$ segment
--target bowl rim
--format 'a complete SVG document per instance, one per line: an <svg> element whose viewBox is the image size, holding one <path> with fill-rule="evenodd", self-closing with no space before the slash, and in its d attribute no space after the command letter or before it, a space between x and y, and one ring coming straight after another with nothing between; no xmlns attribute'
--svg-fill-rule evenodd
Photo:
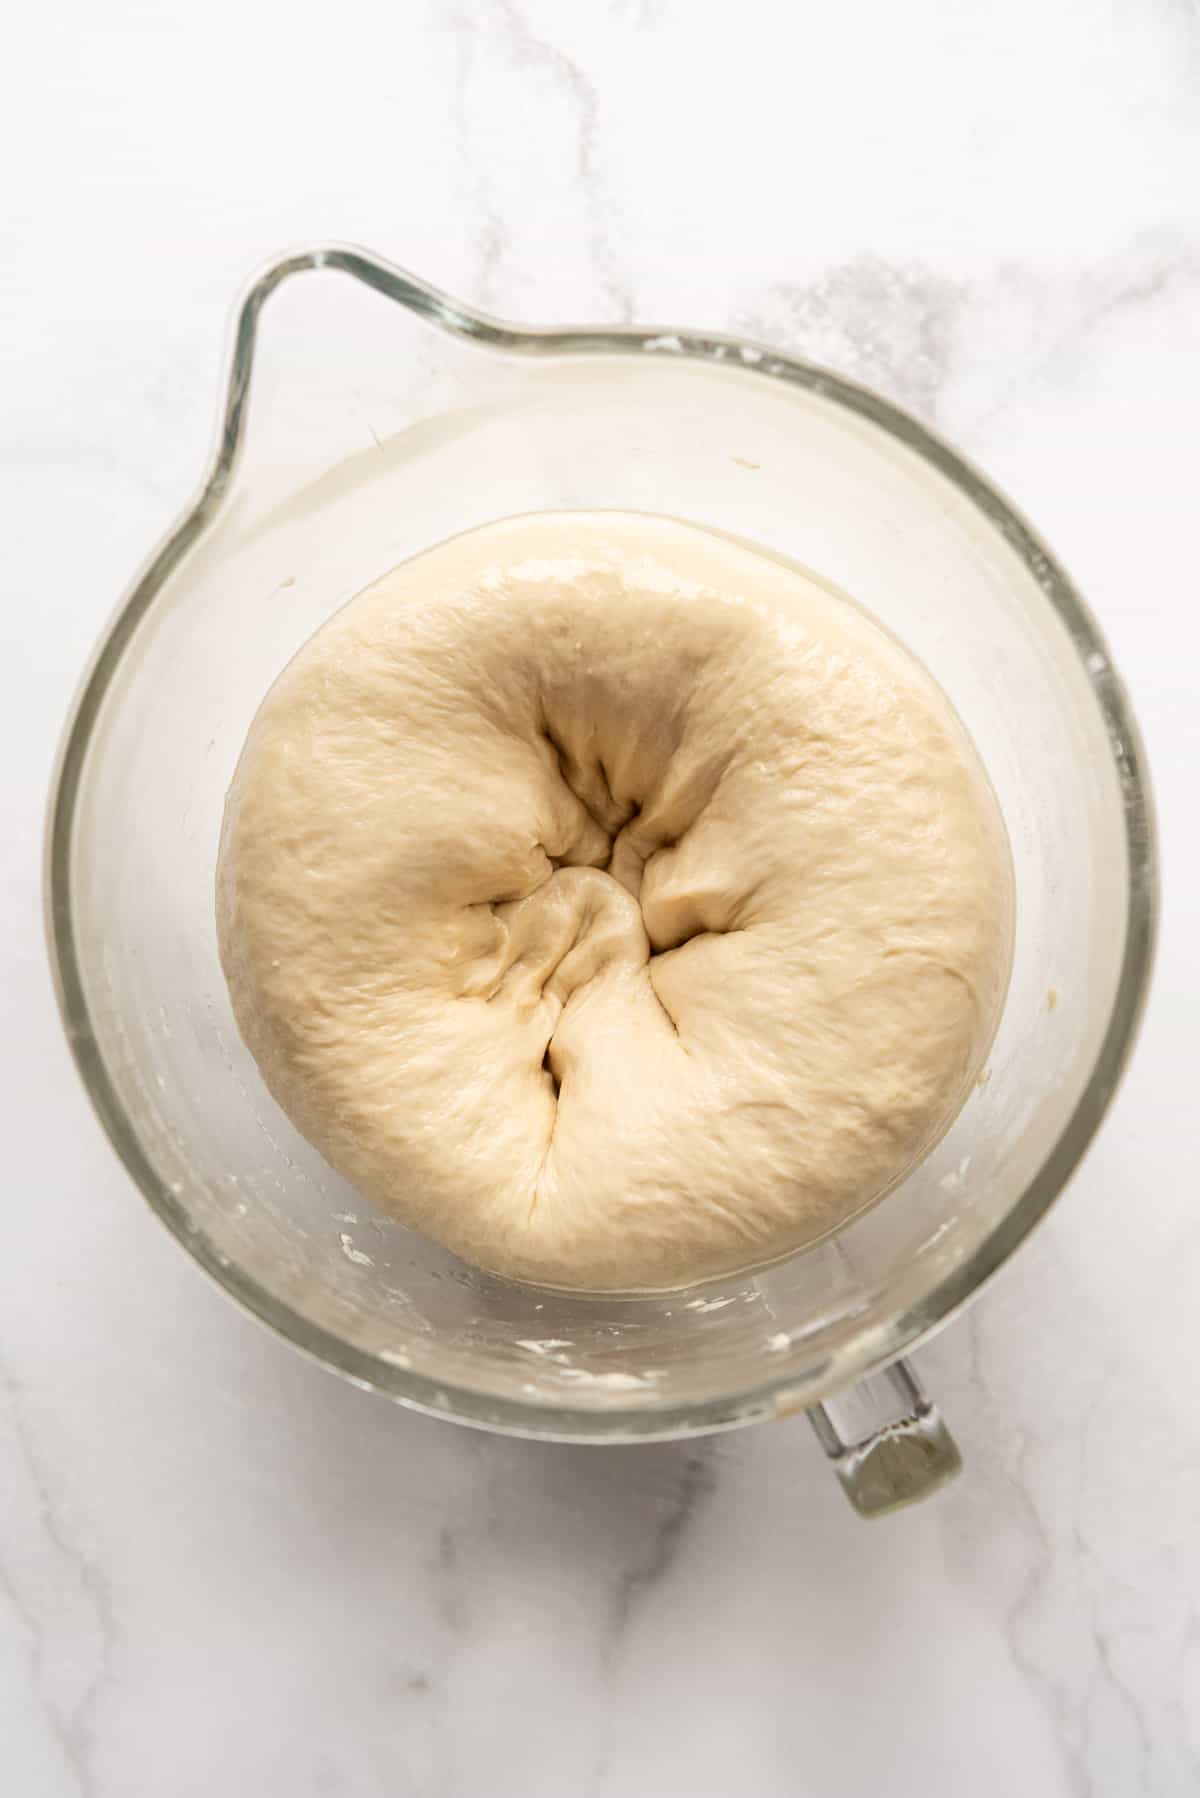
<svg viewBox="0 0 1200 1798"><path fill-rule="evenodd" d="M64 1029L90 1101L116 1152L156 1215L230 1298L308 1356L353 1381L421 1411L509 1434L569 1441L630 1441L708 1433L811 1405L882 1368L942 1327L994 1275L1046 1214L1085 1154L1114 1096L1137 1036L1152 970L1159 915L1158 853L1152 794L1142 741L1129 700L1095 619L1057 560L997 486L919 420L872 390L808 361L740 337L659 326L528 326L512 324L463 304L387 261L353 245L322 244L280 255L249 282L236 307L219 411L217 439L201 487L133 581L94 650L64 728L49 797L45 846L44 904L50 966ZM550 357L649 354L740 369L749 378L777 380L806 389L874 423L934 467L983 514L1025 565L1066 629L1103 718L1120 789L1128 859L1127 917L1120 972L1102 1042L1075 1111L1019 1199L968 1258L912 1304L829 1355L773 1357L772 1375L719 1398L658 1406L648 1398L587 1406L505 1395L432 1377L355 1347L308 1319L230 1262L195 1224L150 1163L104 1062L86 999L71 900L74 831L85 761L105 695L140 622L164 583L203 535L231 485L243 444L260 314L271 293L295 274L337 270L451 334L503 352Z"/></svg>

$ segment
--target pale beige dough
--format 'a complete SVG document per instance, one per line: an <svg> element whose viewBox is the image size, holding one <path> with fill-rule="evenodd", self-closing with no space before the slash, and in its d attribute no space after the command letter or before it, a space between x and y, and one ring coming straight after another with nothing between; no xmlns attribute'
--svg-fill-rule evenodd
<svg viewBox="0 0 1200 1798"><path fill-rule="evenodd" d="M594 1291L671 1288L774 1259L826 1233L894 1185L949 1125L975 1078L999 1017L1010 966L1013 877L997 803L962 725L925 670L859 608L802 573L720 535L647 515L562 512L503 521L443 544L393 571L342 609L293 659L255 716L228 798L218 874L218 939L238 1024L273 1095L324 1157L380 1208L479 1265L519 1280Z"/></svg>

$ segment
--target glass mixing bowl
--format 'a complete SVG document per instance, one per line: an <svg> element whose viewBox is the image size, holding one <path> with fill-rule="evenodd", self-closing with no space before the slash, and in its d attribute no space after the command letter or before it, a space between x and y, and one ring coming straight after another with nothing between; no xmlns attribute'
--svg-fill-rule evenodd
<svg viewBox="0 0 1200 1798"><path fill-rule="evenodd" d="M957 1465L953 1442L899 1356L975 1294L1049 1208L1097 1129L1131 1046L1151 962L1157 896L1151 807L1137 727L1097 626L1046 549L993 486L921 425L871 392L759 345L671 330L527 330L481 316L362 251L330 247L287 256L253 283L238 313L218 445L205 487L136 582L100 645L67 730L49 819L48 898L51 952L67 1034L103 1126L155 1211L227 1293L298 1346L353 1379L427 1412L520 1435L607 1442L701 1433L806 1408L859 1509L879 1510L933 1485ZM981 1082L947 1136L898 1189L835 1236L768 1270L683 1294L625 1299L567 1297L516 1287L479 1273L367 1208L301 1139L268 1096L235 1029L215 950L213 874L224 793L252 714L282 665L334 608L395 563L454 533L504 515L559 507L645 509L719 528L811 567L857 597L925 662L964 718L991 774L1010 832L1017 880L1016 961L1002 1025Z"/></svg>

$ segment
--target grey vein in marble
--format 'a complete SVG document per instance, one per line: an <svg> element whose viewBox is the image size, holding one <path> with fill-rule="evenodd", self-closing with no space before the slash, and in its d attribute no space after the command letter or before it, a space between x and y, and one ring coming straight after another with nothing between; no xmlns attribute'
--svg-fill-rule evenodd
<svg viewBox="0 0 1200 1798"><path fill-rule="evenodd" d="M1002 1474L991 1495L1000 1501L1009 1537L1022 1545L1025 1561L1016 1587L1003 1610L1003 1628L1009 1655L1051 1725L1053 1739L1070 1790L1081 1798L1089 1798L1091 1789L1087 1762L1075 1738L1072 1682L1038 1658L1029 1626L1054 1568L1053 1546L1034 1499L1029 1479L1029 1465L1033 1450L1029 1432L1010 1418L1005 1420L1006 1445L996 1444ZM985 1374L979 1312L969 1311L960 1319L960 1373L963 1385L975 1398L979 1415L987 1418L995 1405Z"/></svg>
<svg viewBox="0 0 1200 1798"><path fill-rule="evenodd" d="M27 1637L31 1686L52 1734L83 1798L91 1791L94 1717L101 1694L111 1676L117 1634L110 1590L98 1566L73 1542L42 1472L21 1386L0 1363L0 1390L17 1468L24 1474L25 1490L8 1498L0 1522L0 1596L15 1612Z"/></svg>
<svg viewBox="0 0 1200 1798"><path fill-rule="evenodd" d="M957 323L965 297L962 285L925 269L897 267L868 254L837 266L812 284L783 283L772 288L762 310L746 315L739 325L747 334L787 345L880 391L927 419L935 414L939 392L951 368Z"/></svg>
<svg viewBox="0 0 1200 1798"><path fill-rule="evenodd" d="M499 29L504 52L516 70L542 71L568 101L575 122L571 169L588 219L587 241L591 261L610 316L624 323L634 318L634 302L630 288L620 273L606 220L597 167L600 99L597 86L578 61L562 46L534 28L514 0L497 0L477 14L459 11L451 15L457 42L456 125L480 220L478 290L485 303L493 304L499 271L510 251L509 235L490 178L482 172L488 162L471 146L473 122L468 83L477 62L486 68L496 52L483 46L491 19Z"/></svg>
<svg viewBox="0 0 1200 1798"><path fill-rule="evenodd" d="M577 138L574 171L591 217L590 245L597 272L611 306L619 321L630 322L635 307L628 287L618 275L608 234L605 230L597 177L596 154L599 117L599 96L595 83L571 55L530 27L513 0L498 0L498 10L508 29L513 54L519 64L541 64L571 95L577 119Z"/></svg>
<svg viewBox="0 0 1200 1798"><path fill-rule="evenodd" d="M478 52L478 41L473 19L468 12L457 9L447 14L448 22L452 24L456 61L454 89L454 119L458 144L476 212L477 269L475 289L479 305L490 307L496 304L495 291L497 272L508 249L508 237L499 213L492 200L488 182L470 148L470 111L469 88Z"/></svg>
<svg viewBox="0 0 1200 1798"><path fill-rule="evenodd" d="M647 1542L642 1560L622 1572L615 1586L605 1659L610 1663L618 1656L636 1611L648 1592L665 1579L675 1563L686 1532L703 1500L715 1489L715 1442L702 1440L689 1448L683 1459L675 1492L665 1505Z"/></svg>
<svg viewBox="0 0 1200 1798"><path fill-rule="evenodd" d="M1088 1519L1090 1492L1101 1520L1110 1512L1111 1463L1093 1466L1092 1435L1097 1420L1127 1402L1132 1412L1138 1401L1132 1391L1126 1399L1113 1385L1121 1365L1120 1345L1110 1343L1071 1373L1076 1415L1069 1439L1040 1431L1036 1418L1024 1423L997 1393L1004 1366L985 1367L986 1311L978 1307L959 1320L956 1331L958 1404L972 1412L981 1437L971 1448L975 1479L957 1494L954 1512L947 1512L948 1542L965 1520L968 1526L956 1552L967 1551L964 1567L977 1583L984 1555L1000 1544L1020 1554L1019 1568L1006 1559L991 1577L1003 1598L1003 1627L1008 1654L1046 1720L1068 1790L1082 1798L1151 1798L1200 1789L1200 1764L1188 1739L1186 1709L1173 1697L1196 1633L1196 1606L1188 1597L1175 1666L1166 1648L1172 1622L1157 1609L1148 1612L1143 1594L1122 1580L1110 1543L1094 1541ZM1138 1643L1140 1613L1154 1651L1135 1679L1126 1659ZM1051 1245L1047 1287L1066 1283L1069 1271ZM1072 1301L1085 1314L1087 1297L1075 1290ZM1145 1475L1163 1479L1169 1468Z"/></svg>
<svg viewBox="0 0 1200 1798"><path fill-rule="evenodd" d="M1006 299L1028 315L1029 348L1012 379L997 391L983 419L994 417L1031 381L1053 380L1096 334L1114 321L1200 280L1200 242L1135 242L1128 250L1067 283L1051 284L1026 267L1004 266L979 299L985 305Z"/></svg>
<svg viewBox="0 0 1200 1798"><path fill-rule="evenodd" d="M982 405L966 408L972 430L981 428L1030 383L1055 378L1095 333L1124 315L1200 281L1200 242L1151 240L1132 244L1125 252L1068 281L1052 281L1026 265L1003 264L986 280L952 279L919 264L896 265L867 254L838 265L811 283L781 283L770 288L762 305L740 316L738 330L788 347L876 389L925 419L936 420L945 389L961 374L969 386L983 385L987 397ZM989 355L984 333L995 316L1017 315L1017 344L1002 360ZM995 385L1000 367L1010 372Z"/></svg>

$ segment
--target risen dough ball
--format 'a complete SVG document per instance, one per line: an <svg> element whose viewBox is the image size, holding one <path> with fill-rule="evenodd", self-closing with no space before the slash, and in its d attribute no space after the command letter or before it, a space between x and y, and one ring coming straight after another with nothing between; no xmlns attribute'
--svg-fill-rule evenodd
<svg viewBox="0 0 1200 1798"><path fill-rule="evenodd" d="M765 1262L820 1237L888 1189L929 1149L961 1105L993 1035L1009 972L1012 897L1008 846L992 792L961 724L927 673L865 614L806 575L717 535L654 516L590 513L513 518L448 542L396 569L345 607L294 657L254 719L228 799L218 881L219 945L238 1023L272 1093L323 1156L381 1209L485 1268L523 1281L592 1290L671 1288Z"/></svg>

